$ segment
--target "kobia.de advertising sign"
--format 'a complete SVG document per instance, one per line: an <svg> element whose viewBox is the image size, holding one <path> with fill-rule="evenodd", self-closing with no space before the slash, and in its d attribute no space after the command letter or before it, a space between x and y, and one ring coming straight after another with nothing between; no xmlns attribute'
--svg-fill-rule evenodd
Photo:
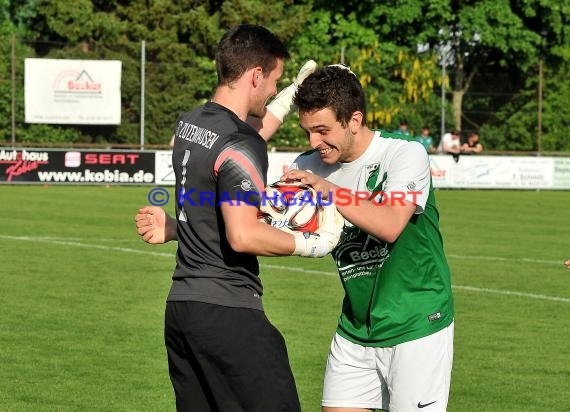
<svg viewBox="0 0 570 412"><path fill-rule="evenodd" d="M155 153L150 151L133 151L119 150L115 151L93 150L28 149L0 149L0 184L32 183L55 184L131 184L135 185L155 183Z"/></svg>
<svg viewBox="0 0 570 412"><path fill-rule="evenodd" d="M118 125L121 121L121 61L50 59L27 58L25 62L25 123Z"/></svg>

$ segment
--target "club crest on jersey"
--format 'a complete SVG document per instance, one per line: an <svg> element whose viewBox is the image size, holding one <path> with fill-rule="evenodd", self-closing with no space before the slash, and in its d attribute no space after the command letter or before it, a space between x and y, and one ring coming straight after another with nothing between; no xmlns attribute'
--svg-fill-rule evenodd
<svg viewBox="0 0 570 412"><path fill-rule="evenodd" d="M376 164L367 166L367 170L368 176L366 183L367 188L371 193L375 193L383 191L384 185L387 179L387 171L381 176L381 180L379 182L380 174L380 164L378 163Z"/></svg>
<svg viewBox="0 0 570 412"><path fill-rule="evenodd" d="M379 168L379 163L375 163L377 164L367 165L365 167L365 172L367 176L366 186L369 191L373 191L375 189L380 167Z"/></svg>

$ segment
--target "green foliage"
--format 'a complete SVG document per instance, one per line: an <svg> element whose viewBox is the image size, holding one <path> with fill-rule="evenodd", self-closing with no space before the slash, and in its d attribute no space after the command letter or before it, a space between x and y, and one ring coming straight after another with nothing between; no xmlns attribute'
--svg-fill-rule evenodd
<svg viewBox="0 0 570 412"><path fill-rule="evenodd" d="M73 143L82 142L82 134L78 128L67 126L55 126L40 124L30 124L17 131L18 133L19 140L31 143Z"/></svg>
<svg viewBox="0 0 570 412"><path fill-rule="evenodd" d="M299 116L294 112L284 123L281 127L268 143L268 147L272 149L274 148L283 151L290 150L305 151L310 149L309 143L306 135L299 125Z"/></svg>
<svg viewBox="0 0 570 412"><path fill-rule="evenodd" d="M501 122L495 122L487 124L481 127L482 140L487 146L501 150L521 150L532 151L538 149L538 127L537 76L531 76L528 80L526 85L520 93L511 101L503 106L496 116ZM570 81L566 74L570 67L563 65L560 71L554 73L550 70L546 70L543 101L541 149L545 151L570 151L570 140L567 136L570 125L570 97L567 92L559 92L570 90Z"/></svg>
<svg viewBox="0 0 570 412"><path fill-rule="evenodd" d="M141 40L146 41L145 94L145 142L153 144L168 144L177 115L207 101L216 85L214 54L219 38L226 29L240 23L264 24L285 40L292 54L280 86L288 85L306 59L315 59L320 65L344 62L359 76L367 94L370 126L392 130L403 117L417 130L424 123L430 126L435 137L439 135L441 65L437 58L442 44L450 45L452 58L447 67L446 126L451 129L458 118L464 130L480 129L488 149L536 150L537 130L536 69L539 57L543 56L547 72L543 108L542 150L569 150L566 134L568 98L566 74L570 60L570 0L526 0L519 2L492 0L453 2L449 0L362 1L280 0L269 2L262 0L192 0L181 2L169 0L99 1L79 0L71 5L65 0L0 0L0 115L1 139L9 139L11 126L11 60L10 35L17 35L16 60L16 140L138 143L140 126ZM90 59L112 59L122 61L122 124L118 126L81 127L81 126L24 125L23 60L27 57ZM292 115L271 142L272 147L306 148L306 139ZM459 113L451 114L451 100L464 93ZM416 54L418 44L429 47L427 52Z"/></svg>

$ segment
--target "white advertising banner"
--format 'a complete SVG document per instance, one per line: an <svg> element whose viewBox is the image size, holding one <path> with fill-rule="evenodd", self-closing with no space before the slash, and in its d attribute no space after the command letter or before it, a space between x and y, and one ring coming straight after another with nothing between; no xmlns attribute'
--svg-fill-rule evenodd
<svg viewBox="0 0 570 412"><path fill-rule="evenodd" d="M30 123L57 124L81 124L118 125L121 121L121 61L50 59L43 59L27 58L25 62L25 122Z"/></svg>
<svg viewBox="0 0 570 412"><path fill-rule="evenodd" d="M156 185L175 185L175 176L172 164L172 150L161 150L156 152L155 167Z"/></svg>
<svg viewBox="0 0 570 412"><path fill-rule="evenodd" d="M554 169L553 184L553 188L570 189L570 158L554 158Z"/></svg>
<svg viewBox="0 0 570 412"><path fill-rule="evenodd" d="M267 184L273 183L279 180L282 175L287 172L289 167L293 162L301 153L277 152L268 152L269 163L267 175Z"/></svg>
<svg viewBox="0 0 570 412"><path fill-rule="evenodd" d="M467 155L460 156L457 163L451 155L431 155L430 160L432 179L435 188L517 189L564 188L570 188L562 184L554 185L554 169L555 161L562 160L550 157L530 157ZM563 182L565 177L560 177L558 181ZM559 166L560 170L564 170L564 166ZM558 173L562 176L562 172Z"/></svg>
<svg viewBox="0 0 570 412"><path fill-rule="evenodd" d="M570 190L570 158L538 157L462 155L456 163L451 155L430 155L430 165L432 181L435 188L481 189L555 189ZM300 153L278 152L268 152L269 164L266 182L271 183L277 181L293 162ZM155 166L156 185L175 185L174 174L171 163L171 151L157 151Z"/></svg>
<svg viewBox="0 0 570 412"><path fill-rule="evenodd" d="M268 153L269 163L267 175L267 180L268 184L279 180L282 174L286 172L295 159L300 153L272 152ZM156 151L155 170L156 184L166 186L175 185L175 177L172 165L172 151L167 150L163 151Z"/></svg>

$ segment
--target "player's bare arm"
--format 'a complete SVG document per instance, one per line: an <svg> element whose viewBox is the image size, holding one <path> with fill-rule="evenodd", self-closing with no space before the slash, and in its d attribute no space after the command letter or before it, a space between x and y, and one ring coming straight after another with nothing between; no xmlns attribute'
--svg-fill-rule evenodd
<svg viewBox="0 0 570 412"><path fill-rule="evenodd" d="M145 242L152 244L162 244L173 240L177 240L176 220L167 214L162 208L155 206L147 206L140 209L139 210L135 217L137 232Z"/></svg>
<svg viewBox="0 0 570 412"><path fill-rule="evenodd" d="M400 235L416 210L416 205L404 199L392 202L387 202L381 206L361 197L353 195L348 189L343 189L321 177L307 171L299 170L292 170L282 176L282 180L299 180L314 187L319 192L323 194L333 193L333 200L342 216L354 225L386 242L393 243Z"/></svg>
<svg viewBox="0 0 570 412"><path fill-rule="evenodd" d="M247 204L243 202L239 205L235 203L225 202L220 205L226 229L226 235L232 249L238 252L247 253L262 256L279 256L292 254L295 248L295 244L293 235L281 231L257 220L257 207Z"/></svg>
<svg viewBox="0 0 570 412"><path fill-rule="evenodd" d="M313 232L305 231L292 231L283 227L277 229L267 223L262 219L258 219L258 211L257 207L245 204L238 205L227 202L221 205L222 214L226 228L226 236L230 245L235 251L263 256L276 256L293 255L316 258L320 258L330 253L338 243L344 220L334 206L323 208L320 213L318 229Z"/></svg>

